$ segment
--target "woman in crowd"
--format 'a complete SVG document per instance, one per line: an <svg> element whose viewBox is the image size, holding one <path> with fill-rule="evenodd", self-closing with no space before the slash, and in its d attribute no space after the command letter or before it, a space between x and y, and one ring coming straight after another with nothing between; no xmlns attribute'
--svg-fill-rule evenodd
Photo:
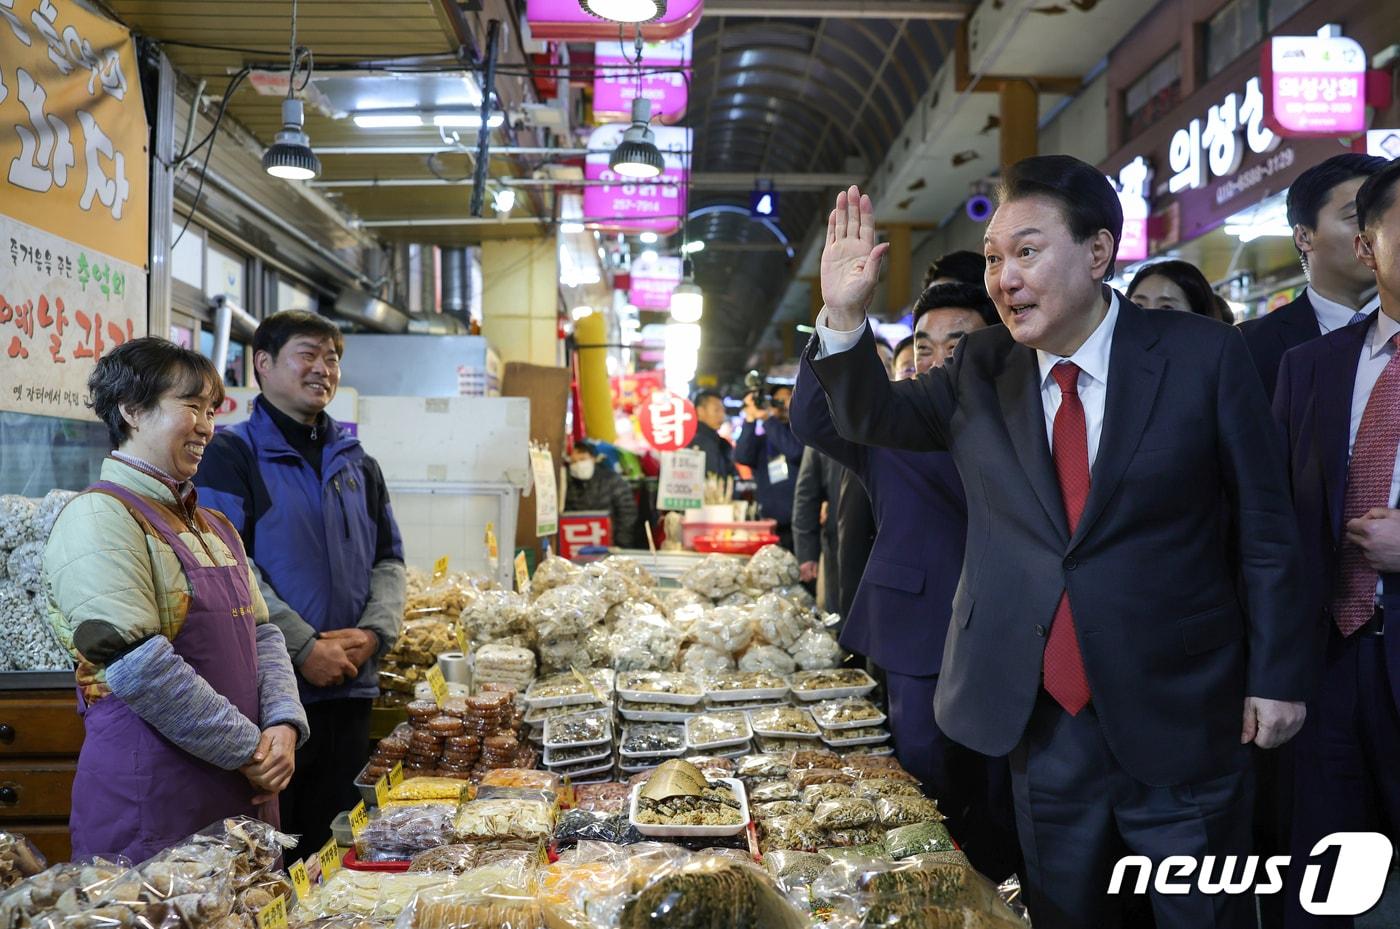
<svg viewBox="0 0 1400 929"><path fill-rule="evenodd" d="M75 659L85 735L74 783L70 824L74 859L93 854L120 854L139 862L223 817L245 814L278 824L277 795L292 777L296 745L307 737L307 723L281 632L272 624L238 535L222 513L198 507L192 479L213 433L214 412L225 399L221 379L208 359L160 338L141 338L123 344L101 359L88 383L93 407L106 425L114 451L102 464L101 480L70 502L55 524L44 558L51 623Z"/></svg>
<svg viewBox="0 0 1400 929"><path fill-rule="evenodd" d="M1218 301L1209 283L1196 266L1182 260L1166 260L1149 264L1137 273L1127 290L1127 298L1147 309L1176 310L1190 312L1233 324L1233 317L1227 318L1221 314L1222 301Z"/></svg>

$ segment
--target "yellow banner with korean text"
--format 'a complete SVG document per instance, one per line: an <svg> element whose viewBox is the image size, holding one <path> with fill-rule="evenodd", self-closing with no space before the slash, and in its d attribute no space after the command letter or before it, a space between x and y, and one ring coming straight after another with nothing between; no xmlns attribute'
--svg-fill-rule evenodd
<svg viewBox="0 0 1400 929"><path fill-rule="evenodd" d="M0 410L91 420L85 383L103 353L147 331L147 300L149 190L148 127L132 38L125 28L68 0L0 0Z"/></svg>

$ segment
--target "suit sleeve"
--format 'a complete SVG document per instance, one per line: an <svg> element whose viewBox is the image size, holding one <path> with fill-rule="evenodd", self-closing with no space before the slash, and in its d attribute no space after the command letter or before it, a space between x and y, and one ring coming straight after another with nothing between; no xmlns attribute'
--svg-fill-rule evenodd
<svg viewBox="0 0 1400 929"><path fill-rule="evenodd" d="M821 535L820 510L822 499L822 470L820 464L820 454L815 448L806 448L797 476L793 506L792 527L796 557L800 563L819 561L821 554Z"/></svg>
<svg viewBox="0 0 1400 929"><path fill-rule="evenodd" d="M876 528L869 498L855 472L849 470L843 475L837 511L839 587L841 605L840 614L844 617L849 615L873 546Z"/></svg>
<svg viewBox="0 0 1400 929"><path fill-rule="evenodd" d="M817 448L848 469L863 472L868 454L868 449L842 437L832 421L826 395L805 356L800 366L789 412L792 431L804 444Z"/></svg>
<svg viewBox="0 0 1400 929"><path fill-rule="evenodd" d="M789 458L800 458L804 453L805 445L794 433L789 423L770 418L765 423L765 433L770 451L775 452Z"/></svg>
<svg viewBox="0 0 1400 929"><path fill-rule="evenodd" d="M915 379L891 382L876 350L873 334L867 325L854 349L818 358L819 344L815 338L809 344L806 357L829 399L831 413L838 432L847 439L861 444L921 451L947 451L951 440L948 425L956 404L955 386L968 341L960 343L950 364L932 369Z"/></svg>
<svg viewBox="0 0 1400 929"><path fill-rule="evenodd" d="M1302 564L1299 531L1290 495L1285 453L1243 338L1224 338L1217 382L1218 451L1225 488L1234 508L1247 624L1248 658L1246 693L1251 697L1303 702L1313 695L1321 670L1325 628L1309 604Z"/></svg>

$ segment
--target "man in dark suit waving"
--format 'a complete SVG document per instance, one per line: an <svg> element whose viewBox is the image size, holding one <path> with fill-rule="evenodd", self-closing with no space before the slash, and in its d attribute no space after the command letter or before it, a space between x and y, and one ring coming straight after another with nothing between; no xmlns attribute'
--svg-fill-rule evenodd
<svg viewBox="0 0 1400 929"><path fill-rule="evenodd" d="M824 302L811 362L842 435L865 444L953 452L968 500L967 555L955 599L935 704L938 726L952 738L987 755L1009 755L1030 912L1038 929L1118 926L1120 909L1106 893L1113 864L1120 855L1246 855L1250 823L1244 742L1275 747L1298 732L1317 671L1316 620L1301 608L1300 557L1281 444L1246 348L1232 328L1193 314L1146 313L1105 287L1123 224L1117 197L1100 171L1067 156L1042 156L1004 169L998 208L985 233L986 286L1005 325L968 334L950 363L910 381L891 383L882 377L865 317L887 246L874 243L873 205L854 188L838 197L821 265ZM1158 929L1251 926L1253 898L1153 892Z"/></svg>

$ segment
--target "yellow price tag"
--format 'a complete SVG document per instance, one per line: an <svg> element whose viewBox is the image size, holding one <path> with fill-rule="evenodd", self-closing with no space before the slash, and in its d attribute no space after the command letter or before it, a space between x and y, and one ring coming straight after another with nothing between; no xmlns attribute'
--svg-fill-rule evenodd
<svg viewBox="0 0 1400 929"><path fill-rule="evenodd" d="M444 678L440 667L435 664L428 672L426 678L431 688L437 703L441 706L447 697L448 693L447 683Z"/></svg>
<svg viewBox="0 0 1400 929"><path fill-rule="evenodd" d="M287 929L287 917L286 902L284 897L279 896L256 913L256 922L258 929Z"/></svg>
<svg viewBox="0 0 1400 929"><path fill-rule="evenodd" d="M349 815L349 821L351 828L352 834L356 839L360 835L367 826L369 819L367 809L362 799L352 810Z"/></svg>
<svg viewBox="0 0 1400 929"><path fill-rule="evenodd" d="M321 879L322 883L327 881L340 870L342 865L340 852L336 840L332 836L318 852L318 857L321 867Z"/></svg>
<svg viewBox="0 0 1400 929"><path fill-rule="evenodd" d="M390 788L396 787L404 780L403 767L402 762L396 762L388 775L388 780Z"/></svg>
<svg viewBox="0 0 1400 929"><path fill-rule="evenodd" d="M493 522L487 522L485 529L485 541L488 552L489 558L494 562L498 560L499 554L498 546Z"/></svg>
<svg viewBox="0 0 1400 929"><path fill-rule="evenodd" d="M449 560L448 556L442 556L434 562L433 574L435 578L440 578L446 575L448 571Z"/></svg>
<svg viewBox="0 0 1400 929"><path fill-rule="evenodd" d="M523 593L527 592L530 579L528 569L528 564L525 553L522 551L515 556L514 564L516 583L518 592Z"/></svg>
<svg viewBox="0 0 1400 929"><path fill-rule="evenodd" d="M465 626L459 621L456 630L456 635L459 649L464 656L470 653L469 642Z"/></svg>
<svg viewBox="0 0 1400 929"><path fill-rule="evenodd" d="M389 799L389 786L387 776L381 776L375 783L374 788L377 806L384 809Z"/></svg>
<svg viewBox="0 0 1400 929"><path fill-rule="evenodd" d="M292 881L298 901L305 901L310 897L311 885L309 876L304 859L293 863L289 868L289 875Z"/></svg>

